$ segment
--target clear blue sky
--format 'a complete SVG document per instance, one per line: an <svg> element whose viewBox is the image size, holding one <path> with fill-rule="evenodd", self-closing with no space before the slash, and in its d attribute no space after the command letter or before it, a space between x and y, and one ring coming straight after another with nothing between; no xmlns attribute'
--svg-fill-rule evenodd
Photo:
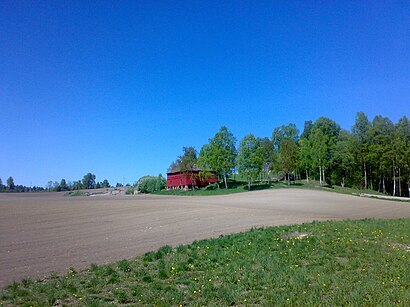
<svg viewBox="0 0 410 307"><path fill-rule="evenodd" d="M226 125L239 140L248 133L269 137L276 126L293 122L302 130L304 121L322 116L330 117L346 129L351 129L357 111L364 111L371 119L380 113L395 122L404 115L409 116L410 102L410 1L103 1L3 1L0 5L0 176L4 183L11 174L18 184L45 186L48 180L80 180L87 171L95 173L99 182L107 178L111 184L124 181L134 183L141 175L165 173L169 165L181 152L183 146L194 146L199 150L218 130L221 125Z"/></svg>

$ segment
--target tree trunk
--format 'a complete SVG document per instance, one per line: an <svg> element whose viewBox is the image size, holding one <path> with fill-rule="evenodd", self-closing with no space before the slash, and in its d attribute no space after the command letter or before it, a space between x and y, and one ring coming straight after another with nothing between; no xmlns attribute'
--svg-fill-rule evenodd
<svg viewBox="0 0 410 307"><path fill-rule="evenodd" d="M407 185L408 189L408 194L409 196L407 197L410 197L410 180L409 180Z"/></svg>
<svg viewBox="0 0 410 307"><path fill-rule="evenodd" d="M322 185L322 170L320 165L319 167L320 181L320 185Z"/></svg>
<svg viewBox="0 0 410 307"><path fill-rule="evenodd" d="M384 175L382 179L383 189L383 193L386 193L385 186L385 182Z"/></svg>
<svg viewBox="0 0 410 307"><path fill-rule="evenodd" d="M322 169L323 175L322 176L323 184L326 184L325 177L325 170L323 166Z"/></svg>
<svg viewBox="0 0 410 307"><path fill-rule="evenodd" d="M308 185L309 182L308 171L306 168L306 181Z"/></svg>
<svg viewBox="0 0 410 307"><path fill-rule="evenodd" d="M251 189L251 177L248 177L248 191L252 190Z"/></svg>
<svg viewBox="0 0 410 307"><path fill-rule="evenodd" d="M393 165L392 163L393 171L393 196L396 196L396 185L395 168L394 159L393 161Z"/></svg>
<svg viewBox="0 0 410 307"><path fill-rule="evenodd" d="M370 189L373 190L373 183L372 176L372 172L371 163L369 166L369 174L368 178L369 177L368 181L370 182Z"/></svg>
<svg viewBox="0 0 410 307"><path fill-rule="evenodd" d="M398 169L398 177L399 175L398 180L399 195L400 197L402 196L401 189L401 179L400 166Z"/></svg>
<svg viewBox="0 0 410 307"><path fill-rule="evenodd" d="M224 178L225 188L228 189L227 181L226 174L224 174Z"/></svg>
<svg viewBox="0 0 410 307"><path fill-rule="evenodd" d="M344 189L345 185L345 178L343 175L341 185Z"/></svg>
<svg viewBox="0 0 410 307"><path fill-rule="evenodd" d="M365 184L364 186L366 190L368 188L367 177L367 173L366 164L364 161L364 179Z"/></svg>

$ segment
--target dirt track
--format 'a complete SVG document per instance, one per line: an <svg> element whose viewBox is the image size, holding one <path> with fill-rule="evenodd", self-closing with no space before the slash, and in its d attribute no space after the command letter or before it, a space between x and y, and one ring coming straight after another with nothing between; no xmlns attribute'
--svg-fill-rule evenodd
<svg viewBox="0 0 410 307"><path fill-rule="evenodd" d="M13 281L28 277L44 277L53 272L65 274L70 266L80 269L88 266L92 263L101 263L110 262L139 255L167 244L175 246L197 240L245 230L255 226L268 226L308 222L313 220L374 218L410 218L410 204L364 198L333 193L295 189L281 189L208 197L182 197L149 195L125 196L65 197L61 193L7 194L0 194L0 287Z"/></svg>

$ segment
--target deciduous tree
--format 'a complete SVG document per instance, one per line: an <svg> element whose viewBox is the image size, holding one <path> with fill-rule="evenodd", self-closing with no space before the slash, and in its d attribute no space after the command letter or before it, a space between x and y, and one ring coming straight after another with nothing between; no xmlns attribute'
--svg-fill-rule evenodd
<svg viewBox="0 0 410 307"><path fill-rule="evenodd" d="M96 185L96 180L95 182L96 177L95 175L91 173L86 173L88 174L84 175L82 182L83 188L88 189L94 189Z"/></svg>
<svg viewBox="0 0 410 307"><path fill-rule="evenodd" d="M352 128L352 133L354 137L355 137L357 141L357 145L356 149L358 152L358 156L360 163L363 175L364 181L364 188L367 189L368 187L368 170L369 164L368 166L369 150L369 131L371 124L368 119L364 112L358 112L356 116L356 121Z"/></svg>
<svg viewBox="0 0 410 307"><path fill-rule="evenodd" d="M299 169L300 169L305 172L305 175L307 183L309 183L309 175L312 170L312 164L313 166L312 157L312 149L311 142L310 140L305 138L301 138L298 144L299 144L299 152L298 163Z"/></svg>
<svg viewBox="0 0 410 307"><path fill-rule="evenodd" d="M393 148L395 155L397 164L398 180L398 194L401 196L410 193L410 120L405 116L400 118L398 122L395 126L395 136L393 142Z"/></svg>
<svg viewBox="0 0 410 307"><path fill-rule="evenodd" d="M272 133L272 139L274 147L278 152L280 152L280 148L283 140L286 139L292 139L295 143L298 141L299 135L299 131L296 126L295 124L291 123L286 126L284 125L274 128L274 130Z"/></svg>
<svg viewBox="0 0 410 307"><path fill-rule="evenodd" d="M273 141L266 137L261 139L260 140L260 150L259 150L261 157L263 161L263 171L267 180L270 181L271 179L270 173L274 167L275 160L277 160L277 155L274 150Z"/></svg>
<svg viewBox="0 0 410 307"><path fill-rule="evenodd" d="M290 173L294 171L296 169L298 154L298 148L293 138L285 138L282 142L280 149L280 155L281 159L282 171L286 174L288 181L288 185L290 185Z"/></svg>
<svg viewBox="0 0 410 307"><path fill-rule="evenodd" d="M312 152L311 153L312 161L312 165L314 169L318 169L319 173L320 183L322 184L326 182L325 170L329 169L332 155L340 130L340 126L332 120L324 117L320 117L313 125L309 139L311 143Z"/></svg>
<svg viewBox="0 0 410 307"><path fill-rule="evenodd" d="M347 131L342 130L339 135L331 161L333 167L332 181L337 184L340 184L343 188L347 181L351 187L353 181L354 165L354 148L356 144L354 137Z"/></svg>
<svg viewBox="0 0 410 307"><path fill-rule="evenodd" d="M238 152L237 163L239 172L244 174L248 181L248 189L251 189L252 180L259 174L262 169L263 165L263 159L261 153L260 140L252 134L248 134L250 135L245 136L240 143Z"/></svg>
<svg viewBox="0 0 410 307"><path fill-rule="evenodd" d="M227 181L227 176L231 174L235 166L236 153L235 142L236 144L236 139L233 134L229 131L227 127L222 126L219 131L214 137L209 139L209 143L203 146L202 150L201 148L199 163L202 168L206 169L210 169L218 173L219 176L223 177L226 189L228 188Z"/></svg>
<svg viewBox="0 0 410 307"><path fill-rule="evenodd" d="M9 190L13 190L15 187L14 180L12 176L10 176L7 180L7 187Z"/></svg>

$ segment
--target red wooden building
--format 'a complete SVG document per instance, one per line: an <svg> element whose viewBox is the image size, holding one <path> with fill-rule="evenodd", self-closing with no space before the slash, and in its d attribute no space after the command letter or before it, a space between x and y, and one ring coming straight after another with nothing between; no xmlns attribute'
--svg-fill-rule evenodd
<svg viewBox="0 0 410 307"><path fill-rule="evenodd" d="M216 173L212 172L211 176L205 179L201 179L199 174L201 170L192 170L194 171L186 172L176 171L167 173L167 189L179 189L200 188L204 187L209 184L217 182L217 177Z"/></svg>

